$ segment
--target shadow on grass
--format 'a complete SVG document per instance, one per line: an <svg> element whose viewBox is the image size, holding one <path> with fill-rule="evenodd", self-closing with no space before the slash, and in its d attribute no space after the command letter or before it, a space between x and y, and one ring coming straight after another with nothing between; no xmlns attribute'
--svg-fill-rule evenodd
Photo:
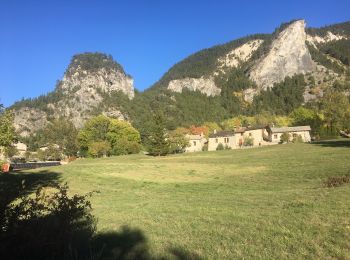
<svg viewBox="0 0 350 260"><path fill-rule="evenodd" d="M2 222L4 215L5 210L7 206L21 196L31 193L38 189L40 187L54 185L59 183L59 174L57 173L44 170L39 172L27 174L22 172L6 173L0 173L0 223Z"/></svg>
<svg viewBox="0 0 350 260"><path fill-rule="evenodd" d="M349 147L350 149L350 139L341 139L337 140L331 140L315 142L311 143L314 145L325 147L335 147L333 148L342 147Z"/></svg>
<svg viewBox="0 0 350 260"><path fill-rule="evenodd" d="M27 174L20 172L0 175L0 259L132 259L201 259L197 255L180 248L172 247L165 252L166 256L155 256L151 254L146 237L142 230L125 226L119 232L96 232L96 220L91 213L91 206L86 196L75 195L69 197L68 186L59 186L60 178L58 173L43 170L39 172ZM48 197L43 198L39 187L56 187L57 191ZM32 193L36 195L25 196Z"/></svg>

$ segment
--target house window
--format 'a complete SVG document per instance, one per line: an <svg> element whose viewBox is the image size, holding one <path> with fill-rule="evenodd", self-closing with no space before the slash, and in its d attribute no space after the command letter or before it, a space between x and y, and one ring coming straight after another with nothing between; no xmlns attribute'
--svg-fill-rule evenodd
<svg viewBox="0 0 350 260"><path fill-rule="evenodd" d="M196 141L193 141L193 146L196 146Z"/></svg>
<svg viewBox="0 0 350 260"><path fill-rule="evenodd" d="M276 134L274 134L274 139L277 139L278 137L278 135Z"/></svg>
<svg viewBox="0 0 350 260"><path fill-rule="evenodd" d="M218 143L218 138L217 139L216 137L215 142Z"/></svg>
<svg viewBox="0 0 350 260"><path fill-rule="evenodd" d="M224 143L229 143L229 138L224 138Z"/></svg>

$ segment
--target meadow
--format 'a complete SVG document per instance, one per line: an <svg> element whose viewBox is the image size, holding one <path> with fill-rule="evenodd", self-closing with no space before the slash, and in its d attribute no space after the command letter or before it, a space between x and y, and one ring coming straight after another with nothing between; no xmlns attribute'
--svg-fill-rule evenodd
<svg viewBox="0 0 350 260"><path fill-rule="evenodd" d="M60 182L67 182L72 193L86 194L91 191L98 191L91 196L93 213L98 219L98 232L120 231L123 226L139 229L147 239L147 244L152 254L161 256L168 255L171 250L180 249L186 252L194 258L215 259L232 259L236 258L257 259L315 258L320 259L350 259L350 182L336 187L328 187L324 184L329 178L350 175L350 142L344 140L314 144L289 144L247 149L174 155L163 157L152 157L144 155L134 155L95 159L79 159L67 165L47 168L47 171L58 173ZM37 174L44 169L29 170L27 174Z"/></svg>

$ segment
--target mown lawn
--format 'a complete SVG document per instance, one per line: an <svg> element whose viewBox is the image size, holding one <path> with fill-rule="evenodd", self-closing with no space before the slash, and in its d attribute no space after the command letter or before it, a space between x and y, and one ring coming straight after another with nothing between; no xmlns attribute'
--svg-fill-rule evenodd
<svg viewBox="0 0 350 260"><path fill-rule="evenodd" d="M127 156L98 159L82 159L65 166L47 168L60 174L62 183L67 181L72 191L81 194L95 190L100 191L92 196L93 213L98 219L98 231L120 230L123 225L142 230L147 239L151 252L155 255L166 255L170 248L180 248L206 259L261 258L267 259L302 258L327 259L331 258L350 259L350 183L334 188L326 188L323 183L329 177L350 174L350 141L338 141L319 144L292 144L240 150L195 153L163 157L150 157L143 155ZM31 174L43 169L30 171Z"/></svg>

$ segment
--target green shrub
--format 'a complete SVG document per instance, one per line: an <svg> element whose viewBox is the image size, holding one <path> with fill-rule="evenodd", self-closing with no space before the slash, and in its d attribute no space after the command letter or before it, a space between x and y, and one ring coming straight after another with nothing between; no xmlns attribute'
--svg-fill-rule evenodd
<svg viewBox="0 0 350 260"><path fill-rule="evenodd" d="M292 142L295 143L302 143L303 141L302 136L300 135L296 135L298 136L294 136Z"/></svg>
<svg viewBox="0 0 350 260"><path fill-rule="evenodd" d="M68 185L58 186L39 188L36 192L35 196L28 195L19 197L16 204L12 204L4 205L4 214L0 222L0 259L78 259L77 255L81 257L89 252L90 243L96 230L96 221L91 212L91 205L86 196L75 195L71 197L68 196Z"/></svg>
<svg viewBox="0 0 350 260"><path fill-rule="evenodd" d="M227 150L232 150L230 149L232 148L227 145L225 145L224 149Z"/></svg>
<svg viewBox="0 0 350 260"><path fill-rule="evenodd" d="M244 140L244 144L243 142L244 146L253 146L254 142L254 138L250 137L245 137Z"/></svg>
<svg viewBox="0 0 350 260"><path fill-rule="evenodd" d="M291 136L290 135L288 132L286 132L282 134L280 138L280 143L289 143L290 141Z"/></svg>
<svg viewBox="0 0 350 260"><path fill-rule="evenodd" d="M88 155L92 157L100 157L109 155L111 151L111 145L108 143L110 142L102 141L100 142L94 142L89 145L88 151Z"/></svg>
<svg viewBox="0 0 350 260"><path fill-rule="evenodd" d="M223 144L221 143L219 143L216 149L217 151L222 150L226 149L225 148Z"/></svg>
<svg viewBox="0 0 350 260"><path fill-rule="evenodd" d="M208 143L205 143L202 148L202 151L208 151Z"/></svg>

